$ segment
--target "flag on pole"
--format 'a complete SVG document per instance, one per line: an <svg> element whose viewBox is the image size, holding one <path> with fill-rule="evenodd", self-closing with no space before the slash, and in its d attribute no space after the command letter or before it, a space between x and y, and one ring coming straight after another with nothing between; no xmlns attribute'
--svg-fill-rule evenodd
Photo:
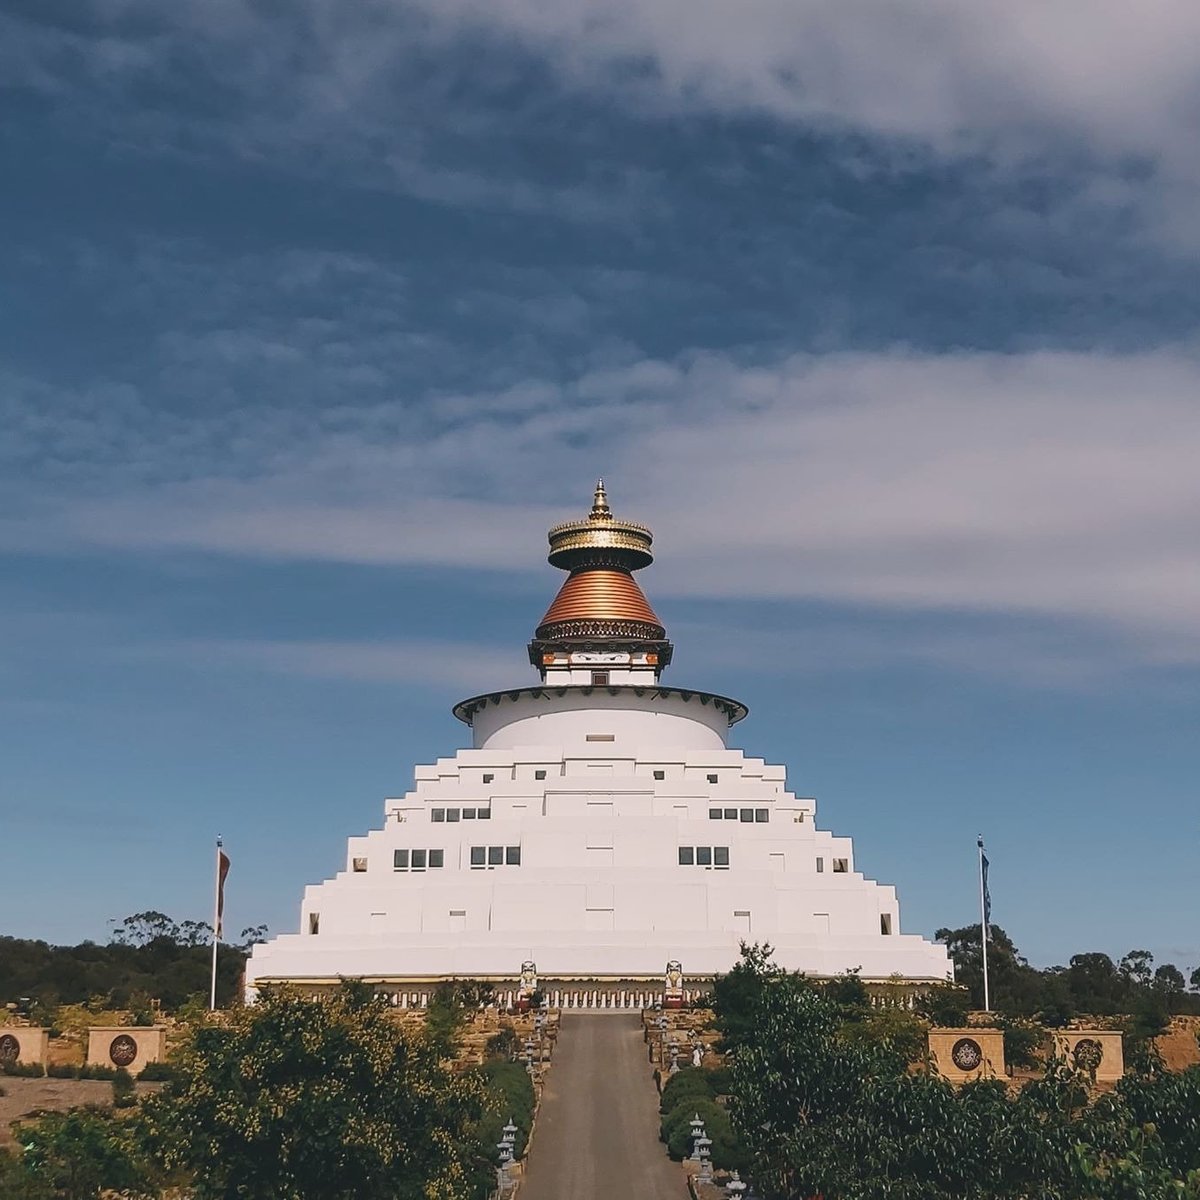
<svg viewBox="0 0 1200 1200"><path fill-rule="evenodd" d="M981 837L979 841L982 885L983 907L983 926L982 935L985 940L991 940L989 931L991 911L991 902L988 878L989 868L989 860L983 850L983 842Z"/></svg>
<svg viewBox="0 0 1200 1200"><path fill-rule="evenodd" d="M223 934L224 885L230 866L230 860L221 847L221 841L218 839L218 864L216 936L218 940Z"/></svg>

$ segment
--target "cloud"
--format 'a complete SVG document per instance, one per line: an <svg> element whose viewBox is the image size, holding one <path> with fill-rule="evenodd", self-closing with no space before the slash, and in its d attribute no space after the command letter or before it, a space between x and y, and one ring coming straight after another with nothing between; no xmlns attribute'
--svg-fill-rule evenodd
<svg viewBox="0 0 1200 1200"><path fill-rule="evenodd" d="M0 530L10 545L58 551L198 552L261 559L434 566L521 576L535 570L547 524L584 507L592 477L605 474L618 511L655 527L662 553L646 585L659 597L809 601L874 608L882 612L1018 615L1112 630L1123 658L1164 665L1200 661L1200 572L1193 542L1200 511L1199 361L1183 348L1128 355L1062 353L925 355L902 352L791 357L771 362L704 353L589 372L565 383L537 379L496 394L481 393L406 425L404 405L383 403L342 413L336 429L291 410L265 410L239 419L235 470L219 454L230 435L198 417L182 423L199 454L187 479L168 476L181 436L170 424L153 436L137 420L122 426L100 405L43 428L37 411L30 418L57 470L20 493L25 509ZM63 488L70 462L94 440L106 445L109 460L87 477L84 496Z"/></svg>

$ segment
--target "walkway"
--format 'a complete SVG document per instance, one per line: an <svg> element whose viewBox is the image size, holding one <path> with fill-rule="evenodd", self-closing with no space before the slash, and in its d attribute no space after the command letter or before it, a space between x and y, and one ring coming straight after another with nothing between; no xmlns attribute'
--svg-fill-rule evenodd
<svg viewBox="0 0 1200 1200"><path fill-rule="evenodd" d="M687 1194L682 1167L670 1161L658 1136L657 1098L638 1017L622 1014L563 1014L555 1055L547 1079L529 1161L529 1170L517 1200L684 1200Z"/></svg>

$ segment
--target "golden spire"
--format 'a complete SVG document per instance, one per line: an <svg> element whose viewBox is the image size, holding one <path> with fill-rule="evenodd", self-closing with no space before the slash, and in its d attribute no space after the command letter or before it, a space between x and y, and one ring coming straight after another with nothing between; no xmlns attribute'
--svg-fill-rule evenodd
<svg viewBox="0 0 1200 1200"><path fill-rule="evenodd" d="M636 570L653 562L653 556L650 550L653 538L650 529L637 523L616 519L612 514L603 480L598 479L591 509L586 518L567 522L552 527L548 534L550 548L549 563L568 571L587 566L609 566L628 571Z"/></svg>
<svg viewBox="0 0 1200 1200"><path fill-rule="evenodd" d="M588 518L593 521L603 520L612 516L602 478L597 479L592 508Z"/></svg>

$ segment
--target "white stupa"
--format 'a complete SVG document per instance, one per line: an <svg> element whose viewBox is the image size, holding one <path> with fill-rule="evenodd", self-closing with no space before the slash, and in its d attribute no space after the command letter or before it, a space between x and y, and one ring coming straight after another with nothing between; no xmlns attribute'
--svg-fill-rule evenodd
<svg viewBox="0 0 1200 1200"><path fill-rule="evenodd" d="M344 871L304 892L299 930L255 947L247 969L247 990L278 980L320 987L344 977L363 977L404 1004L421 1003L433 983L452 977L515 983L524 966L527 989L534 973L556 1004L639 1005L661 987L667 963L678 963L689 988L732 966L742 941L771 943L779 965L822 977L857 969L865 980L942 981L952 974L945 947L901 931L896 891L857 872L851 841L815 827L816 802L788 791L784 770L728 746L731 728L748 713L735 699L659 682L673 649L632 573L652 562L650 530L613 517L601 482L589 516L551 529L549 562L570 573L528 646L539 683L464 699L453 711L472 731L472 747L416 770L412 791L385 802L384 827L349 840Z"/></svg>

